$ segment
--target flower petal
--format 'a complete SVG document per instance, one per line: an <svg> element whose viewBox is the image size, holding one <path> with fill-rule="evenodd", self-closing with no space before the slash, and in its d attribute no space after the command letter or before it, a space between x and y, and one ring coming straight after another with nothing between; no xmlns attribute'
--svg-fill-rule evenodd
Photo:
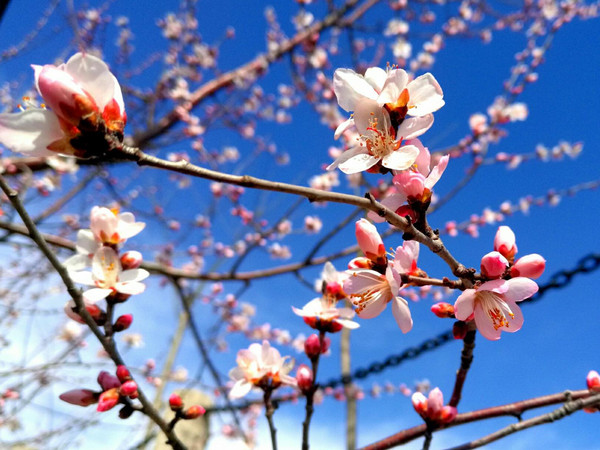
<svg viewBox="0 0 600 450"><path fill-rule="evenodd" d="M438 182L445 170L448 164L449 159L449 155L446 155L441 158L436 166L432 169L430 173L427 177L425 181L425 187L431 190L436 183Z"/></svg>
<svg viewBox="0 0 600 450"><path fill-rule="evenodd" d="M407 88L409 92L410 96L408 114L417 117L426 115L436 111L442 107L445 103L443 99L443 92L439 84L432 74L427 73L418 77L408 84Z"/></svg>
<svg viewBox="0 0 600 450"><path fill-rule="evenodd" d="M338 163L338 168L343 172L347 174L353 174L365 171L374 166L380 159L368 154L366 149L361 147L356 147L343 153L338 160L342 159L347 152L354 150L353 154L349 155L349 157Z"/></svg>
<svg viewBox="0 0 600 450"><path fill-rule="evenodd" d="M374 88L376 92L381 92L383 88L388 76L387 72L383 69L379 67L371 67L366 70L364 77L367 82Z"/></svg>
<svg viewBox="0 0 600 450"><path fill-rule="evenodd" d="M389 195L380 201L380 203L390 210L395 211L406 201L406 195L399 193L395 193L390 195ZM369 211L367 215L370 220L377 223L381 223L386 220L373 211Z"/></svg>
<svg viewBox="0 0 600 450"><path fill-rule="evenodd" d="M409 168L413 164L416 159L418 155L419 151L417 147L412 145L406 145L401 147L397 150L390 153L386 155L382 158L382 165L387 168L395 170L404 170Z"/></svg>
<svg viewBox="0 0 600 450"><path fill-rule="evenodd" d="M395 104L398 100L403 90L406 88L408 80L408 75L403 69L395 69L388 74L386 81L377 100L378 105L381 107L387 103Z"/></svg>
<svg viewBox="0 0 600 450"><path fill-rule="evenodd" d="M249 393L253 385L249 382L244 379L241 379L236 382L231 389L228 395L230 399L237 399L243 397Z"/></svg>
<svg viewBox="0 0 600 450"><path fill-rule="evenodd" d="M412 329L413 323L407 301L401 297L394 297L392 300L392 312L395 319L402 332L405 333L409 332Z"/></svg>
<svg viewBox="0 0 600 450"><path fill-rule="evenodd" d="M335 93L340 107L347 111L354 111L357 103L364 98L368 98L374 100L377 98L377 93L371 84L363 77L350 69L337 69L334 74L333 83Z"/></svg>
<svg viewBox="0 0 600 450"><path fill-rule="evenodd" d="M57 116L51 111L42 109L30 109L16 114L0 114L0 143L12 151L15 152L25 153L29 156L45 156L56 155L56 153L48 149L48 146L54 142L62 139L64 135L59 123Z"/></svg>
<svg viewBox="0 0 600 450"><path fill-rule="evenodd" d="M343 133L353 126L354 126L354 118L350 118L340 124L336 129L334 133L334 139L338 139Z"/></svg>
<svg viewBox="0 0 600 450"><path fill-rule="evenodd" d="M460 320L466 320L473 314L474 308L474 303L476 291L475 289L466 289L457 299L454 304L455 314L456 318Z"/></svg>
<svg viewBox="0 0 600 450"><path fill-rule="evenodd" d="M517 277L511 279L507 281L508 289L503 295L503 298L507 301L519 302L532 296L537 292L539 288L536 282L528 278L522 277Z"/></svg>
<svg viewBox="0 0 600 450"><path fill-rule="evenodd" d="M477 328L484 337L490 340L499 340L501 333L501 328L495 328L493 323L488 314L481 305L477 303L474 309L474 317ZM458 318L458 315L455 316ZM456 315L456 308L455 313Z"/></svg>
<svg viewBox="0 0 600 450"><path fill-rule="evenodd" d="M434 121L433 115L429 114L421 117L417 117L407 118L402 122L398 129L397 136L405 140L413 139L421 135L427 131L432 125Z"/></svg>

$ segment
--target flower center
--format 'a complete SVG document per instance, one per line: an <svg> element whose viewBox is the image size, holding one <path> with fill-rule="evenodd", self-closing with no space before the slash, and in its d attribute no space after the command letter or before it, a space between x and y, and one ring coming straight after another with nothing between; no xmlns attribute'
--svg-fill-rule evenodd
<svg viewBox="0 0 600 450"><path fill-rule="evenodd" d="M502 328L509 328L510 326L507 318L514 319L514 314L507 303L499 296L494 293L487 291L478 293L477 298L479 300L482 307L490 319L495 330Z"/></svg>
<svg viewBox="0 0 600 450"><path fill-rule="evenodd" d="M395 134L391 128L386 131L385 127L383 131L378 128L378 122L377 118L373 118L369 122L366 135L361 136L364 140L368 150L371 155L379 159L381 159L392 152L400 148L401 141L395 141Z"/></svg>

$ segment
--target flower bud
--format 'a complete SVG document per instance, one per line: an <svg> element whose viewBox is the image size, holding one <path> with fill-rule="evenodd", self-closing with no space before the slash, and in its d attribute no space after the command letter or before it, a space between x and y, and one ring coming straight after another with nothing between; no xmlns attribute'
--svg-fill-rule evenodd
<svg viewBox="0 0 600 450"><path fill-rule="evenodd" d="M200 416L205 414L206 410L201 406L197 405L194 405L187 409L183 414L183 418L186 419L194 419Z"/></svg>
<svg viewBox="0 0 600 450"><path fill-rule="evenodd" d="M529 254L518 259L515 263L510 272L512 277L525 277L535 279L539 278L545 270L545 260L540 254Z"/></svg>
<svg viewBox="0 0 600 450"><path fill-rule="evenodd" d="M135 411L130 404L126 404L119 410L119 414L118 414L120 419L126 419L130 417L133 413Z"/></svg>
<svg viewBox="0 0 600 450"><path fill-rule="evenodd" d="M356 222L355 231L358 244L365 256L377 264L385 264L387 260L385 247L379 234L375 226L365 219L361 219Z"/></svg>
<svg viewBox="0 0 600 450"><path fill-rule="evenodd" d="M124 331L125 330L129 328L132 323L134 317L130 314L119 316L113 325L113 331L118 332Z"/></svg>
<svg viewBox="0 0 600 450"><path fill-rule="evenodd" d="M500 253L510 262L514 262L514 256L517 252L516 239L514 232L507 226L500 226L495 236L494 243L494 250Z"/></svg>
<svg viewBox="0 0 600 450"><path fill-rule="evenodd" d="M97 409L98 412L102 412L107 411L111 409L119 402L120 396L117 388L112 388L101 393L99 397Z"/></svg>
<svg viewBox="0 0 600 450"><path fill-rule="evenodd" d="M183 407L183 402L181 398L178 394L174 393L170 395L169 400L169 405L171 410L174 411L181 410Z"/></svg>
<svg viewBox="0 0 600 450"><path fill-rule="evenodd" d="M410 170L404 170L393 177L393 182L397 189L409 199L421 199L425 189L425 178L421 173Z"/></svg>
<svg viewBox="0 0 600 450"><path fill-rule="evenodd" d="M123 396L130 397L132 396L137 397L137 392L138 388L136 382L132 380L128 380L130 381L126 381L120 386L119 391L119 393Z"/></svg>
<svg viewBox="0 0 600 450"><path fill-rule="evenodd" d="M119 380L123 383L132 379L131 375L129 371L126 366L122 365L118 365L120 366L117 366L116 375Z"/></svg>
<svg viewBox="0 0 600 450"><path fill-rule="evenodd" d="M306 355L312 360L318 357L321 353L321 347L319 337L317 334L312 334L305 340L304 347Z"/></svg>
<svg viewBox="0 0 600 450"><path fill-rule="evenodd" d="M427 398L420 392L416 392L412 394L411 400L414 408L417 413L423 417L426 417L427 411Z"/></svg>
<svg viewBox="0 0 600 450"><path fill-rule="evenodd" d="M442 318L454 318L454 308L451 304L444 302L439 302L431 306L431 310L437 317Z"/></svg>
<svg viewBox="0 0 600 450"><path fill-rule="evenodd" d="M143 260L142 254L137 251L127 251L121 255L120 259L122 266L123 270L126 270L139 268Z"/></svg>
<svg viewBox="0 0 600 450"><path fill-rule="evenodd" d="M592 370L588 374L586 378L587 386L589 390L596 392L600 392L600 375L597 371Z"/></svg>
<svg viewBox="0 0 600 450"><path fill-rule="evenodd" d="M305 364L301 364L298 368L296 374L296 378L299 389L304 393L308 393L313 385L313 373L311 369Z"/></svg>
<svg viewBox="0 0 600 450"><path fill-rule="evenodd" d="M486 277L492 279L499 278L504 272L509 265L507 260L502 254L497 251L494 251L487 254L482 258L481 263L481 274Z"/></svg>
<svg viewBox="0 0 600 450"><path fill-rule="evenodd" d="M98 376L97 381L104 391L114 388L118 388L121 384L118 378L105 371L101 371Z"/></svg>
<svg viewBox="0 0 600 450"><path fill-rule="evenodd" d="M456 321L453 326L452 332L453 332L454 339L459 340L460 340L464 339L466 335L468 330L468 326L466 322L460 321Z"/></svg>
<svg viewBox="0 0 600 450"><path fill-rule="evenodd" d="M59 395L59 398L64 401L71 404L81 406L88 406L92 404L97 403L98 399L98 394L95 392L88 389L78 389L74 390L68 391Z"/></svg>
<svg viewBox="0 0 600 450"><path fill-rule="evenodd" d="M370 269L373 267L373 263L369 258L365 257L356 257L351 260L348 264L348 269L352 270L355 269Z"/></svg>

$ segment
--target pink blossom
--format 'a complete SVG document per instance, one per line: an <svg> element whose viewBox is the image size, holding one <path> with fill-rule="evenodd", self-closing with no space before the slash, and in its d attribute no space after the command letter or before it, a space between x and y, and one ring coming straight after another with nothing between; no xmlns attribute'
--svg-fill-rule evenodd
<svg viewBox="0 0 600 450"><path fill-rule="evenodd" d="M136 235L145 228L145 223L141 222L135 222L135 218L133 214L128 212L122 213L118 213L113 210L103 207L96 206L92 208L90 216L90 228L96 240L105 244L121 244L129 238Z"/></svg>
<svg viewBox="0 0 600 450"><path fill-rule="evenodd" d="M489 253L482 257L481 264L481 274L488 278L498 278L503 275L509 264L506 258L496 251L494 251Z"/></svg>
<svg viewBox="0 0 600 450"><path fill-rule="evenodd" d="M514 260L514 256L517 252L516 239L515 235L511 228L507 226L500 226L495 236L494 243L494 250L502 254L511 264Z"/></svg>
<svg viewBox="0 0 600 450"><path fill-rule="evenodd" d="M428 398L427 398L420 392L415 392L412 396L413 407L418 414L426 420L440 424L450 423L457 415L457 411L455 407L449 406L444 406L443 398L443 394L440 389L437 387L430 391Z"/></svg>
<svg viewBox="0 0 600 450"><path fill-rule="evenodd" d="M121 90L117 81L103 61L91 55L77 53L64 64L57 67L50 65L41 66L33 65L36 88L50 109L40 108L29 108L15 114L0 114L0 142L13 151L25 153L31 156L48 156L56 153L86 157L90 156L90 151L87 146L74 144L74 140L83 133L79 127L85 124L85 129L100 130L103 123L107 130L121 136L126 122L126 118Z"/></svg>
<svg viewBox="0 0 600 450"><path fill-rule="evenodd" d="M381 265L385 266L387 262L386 252L384 244L375 226L365 219L361 219L355 223L355 232L358 245L366 258L374 265Z"/></svg>
<svg viewBox="0 0 600 450"><path fill-rule="evenodd" d="M521 328L523 323L523 315L516 303L530 297L538 291L538 285L532 280L522 277L518 277L507 280L499 279L486 282L473 289L467 289L459 296L454 305L456 318L462 321L469 320L474 317L477 328L485 338L492 340L499 340L501 331L516 332Z"/></svg>
<svg viewBox="0 0 600 450"><path fill-rule="evenodd" d="M340 331L344 327L351 329L359 328L359 324L350 320L355 314L351 308L346 307L336 308L337 299L335 297L323 296L312 300L301 309L291 307L296 315L303 317L305 323L312 328L323 331L334 332Z"/></svg>
<svg viewBox="0 0 600 450"><path fill-rule="evenodd" d="M530 254L519 258L511 268L510 272L512 277L516 277L521 276L536 279L541 276L545 269L545 260L540 254Z"/></svg>
<svg viewBox="0 0 600 450"><path fill-rule="evenodd" d="M248 349L244 349L239 351L236 359L238 366L232 369L229 373L230 378L235 382L229 393L229 398L234 399L245 396L250 391L252 387L262 387L270 389L276 388L283 384L292 386L296 385L296 380L288 375L293 367L293 361L287 361L288 357L282 358L278 350L270 346L269 342L265 340L262 345L255 343L250 345Z"/></svg>

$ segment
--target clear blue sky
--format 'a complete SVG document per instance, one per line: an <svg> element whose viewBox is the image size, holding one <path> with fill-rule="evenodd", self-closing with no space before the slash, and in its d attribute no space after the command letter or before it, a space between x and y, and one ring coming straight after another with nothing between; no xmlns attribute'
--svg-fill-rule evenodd
<svg viewBox="0 0 600 450"><path fill-rule="evenodd" d="M525 195L543 196L551 189L559 190L600 178L600 150L597 137L600 113L598 21L575 21L559 31L539 71L539 81L528 87L520 99L529 106L529 120L506 126L509 135L489 152L532 153L538 143L551 147L563 140L585 143L578 159L544 163L534 160L511 171L500 165L485 166L458 196L429 218L432 226L442 228L447 220L463 221L489 207L496 209L505 199L514 202ZM549 293L540 303L524 307L525 323L521 331L491 343L478 335L473 363L458 411L467 411L571 389L584 388L587 371L600 368L598 345L598 273L577 277L569 287ZM433 151L450 145L468 133L469 114L485 111L499 93L525 40L522 34L496 32L490 44L458 38L448 40L431 71L443 88L446 105L435 114L435 125L421 140ZM548 261L541 285L557 270L573 267L582 255L600 250L597 237L598 191L586 191L562 200L556 207L532 207L529 215L516 214L505 221L516 232L520 255L540 252ZM275 166L270 158L264 156L251 160L242 173L304 185L329 162L326 149L335 144L332 131L320 125L318 118L304 102L295 109L291 124L262 123L257 129L291 157L289 166ZM219 58L223 70L234 68L265 49L263 2L199 2L197 15L205 42L219 41L230 24L236 28L236 39L222 45ZM370 321L360 320L361 328L352 333L353 367L364 366L448 329L452 322L435 318L429 311L430 299L411 304L415 326L407 336L400 333L389 311ZM290 275L255 283L240 299L258 305L257 323L267 322L296 334L310 332L292 312L290 305L301 306L315 295ZM558 422L514 435L488 448L600 448L593 432L598 416L580 413ZM178 308L164 303L165 293L152 282L152 288L130 305L137 317L133 331L144 333L146 347L126 355L137 365L149 357L161 358L168 348L167 329L174 323ZM462 346L453 344L360 383L367 392L374 381L411 384L426 378L450 397ZM28 65L50 63L75 51L58 27L65 26L65 6L61 4L42 34L19 57L0 63L0 83L14 81L28 83L33 79ZM378 400L368 397L359 403L358 443L364 445L421 422L406 397L382 395ZM160 202L175 215L189 221L208 208L207 184L196 180L186 191L177 191L165 173L148 170L137 173L125 189L151 184L159 188L155 198L142 198L134 209L149 212L153 201ZM131 68L165 48L156 23L164 11L177 10L177 2L172 1L148 8L144 2L115 2L108 7L113 18L124 15L130 19L136 49ZM39 1L12 1L0 26L0 51L21 41L45 8ZM320 214L325 229L317 236L288 236L281 243L292 247L294 262L342 217L351 212L345 205L318 207L307 204L289 219L299 228L305 214ZM331 442L327 438L343 433L343 404L328 398L315 412L312 448L343 448L342 440ZM492 250L496 224L480 229L480 237L445 237L448 248L465 265L477 267L482 255ZM433 448L460 444L512 423L506 418L447 430L434 437ZM198 233L170 233L157 223L151 223L147 233L135 241L149 260L157 247L172 240L185 245L199 243ZM303 406L284 405L274 419L280 422L282 445L300 435ZM296 199L286 196L251 192L245 200L245 206L268 205L264 217L273 221ZM205 144L210 150L236 144L244 159L254 148L231 132L223 129L207 132ZM215 239L228 243L245 233L228 215L231 204L221 201L223 217L216 221ZM285 61L275 64L261 83L266 93L276 93L278 83L289 83L289 64ZM442 196L462 177L469 161L451 160L447 172L435 189ZM235 352L249 343L232 335L229 351L214 357L223 374L235 365ZM451 275L443 263L423 249L420 264L434 278ZM354 243L353 226L349 226L319 253L324 254ZM285 32L291 33L289 14L297 8L293 1L273 2ZM192 342L186 343L178 361L193 373L199 362ZM340 40L341 52L324 72L330 77L336 67L350 67L346 39ZM334 356L322 360L322 380L337 375L337 335L334 339ZM277 264L260 251L241 266L245 270ZM86 199L72 204L71 209L84 214L95 194L109 202L110 193L89 191ZM114 54L115 27L109 26L104 36L109 63ZM213 322L208 305L197 306L198 323L207 327ZM382 7L367 16L368 24L386 23L390 16ZM135 79L136 85L146 88L161 66L155 64L147 73ZM131 176L132 166L114 169L114 176ZM190 150L184 141L160 152ZM387 247L402 245L399 236L386 240ZM311 282L321 269L307 270L304 276ZM313 11L321 12L325 5L317 1ZM337 260L334 265L341 270L347 261ZM269 448L263 434L260 448ZM389 49L382 61L392 60ZM225 287L234 293L238 284ZM233 164L222 169L234 172ZM96 376L90 371L90 385Z"/></svg>

